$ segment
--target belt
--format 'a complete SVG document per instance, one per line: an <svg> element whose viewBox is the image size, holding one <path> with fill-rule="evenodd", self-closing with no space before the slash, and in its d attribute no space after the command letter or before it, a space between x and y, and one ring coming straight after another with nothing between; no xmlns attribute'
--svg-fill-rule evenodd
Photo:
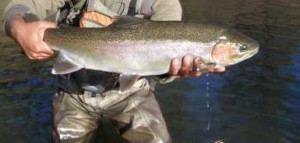
<svg viewBox="0 0 300 143"><path fill-rule="evenodd" d="M116 89L119 87L118 78L119 78L119 74L113 73L109 73L100 71L88 70L84 69L70 74L62 75L58 75L57 78L57 82L58 90L62 90L65 92L73 94L82 94L85 92L83 91L88 91L97 93L101 93L107 91L107 90Z"/></svg>

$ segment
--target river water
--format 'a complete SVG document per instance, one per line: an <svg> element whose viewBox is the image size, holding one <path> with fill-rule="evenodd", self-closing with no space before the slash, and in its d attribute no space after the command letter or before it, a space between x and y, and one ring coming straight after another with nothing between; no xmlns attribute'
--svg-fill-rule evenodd
<svg viewBox="0 0 300 143"><path fill-rule="evenodd" d="M300 1L294 0L182 0L185 21L220 24L233 28L251 37L260 43L260 52L251 59L234 66L227 68L226 73L203 75L198 78L186 78L177 80L170 84L157 86L157 97L159 101L171 135L175 143L203 143L221 142L236 143L295 143L300 142L300 45ZM51 95L53 94L55 81L50 72L51 61L29 61L12 41L1 35L0 44L0 67L0 142L48 142L51 138ZM3 10L3 4L0 9Z"/></svg>

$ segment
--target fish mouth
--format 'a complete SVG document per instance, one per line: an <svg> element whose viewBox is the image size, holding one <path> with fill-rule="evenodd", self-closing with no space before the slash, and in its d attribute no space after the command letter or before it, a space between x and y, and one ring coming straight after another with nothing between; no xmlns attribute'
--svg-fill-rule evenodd
<svg viewBox="0 0 300 143"><path fill-rule="evenodd" d="M259 52L259 48L255 48L255 49L247 51L239 55L238 58L234 59L232 63L230 65L236 64L250 58Z"/></svg>
<svg viewBox="0 0 300 143"><path fill-rule="evenodd" d="M247 59L253 56L258 53L259 49L260 48L255 48L255 49L248 51L245 53L245 58Z"/></svg>

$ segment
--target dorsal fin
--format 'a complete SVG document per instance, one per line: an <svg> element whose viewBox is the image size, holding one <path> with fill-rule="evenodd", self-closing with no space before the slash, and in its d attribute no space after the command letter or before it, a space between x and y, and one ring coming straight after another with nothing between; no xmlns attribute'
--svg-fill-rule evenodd
<svg viewBox="0 0 300 143"><path fill-rule="evenodd" d="M113 23L108 26L109 27L113 27L111 28L118 27L123 27L131 25L139 24L140 23L147 22L148 20L141 18L134 17L130 16L116 16L114 17L113 18Z"/></svg>

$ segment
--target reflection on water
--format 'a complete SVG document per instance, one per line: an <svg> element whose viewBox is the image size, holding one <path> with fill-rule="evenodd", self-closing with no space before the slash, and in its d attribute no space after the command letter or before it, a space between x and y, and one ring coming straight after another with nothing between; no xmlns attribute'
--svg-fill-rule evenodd
<svg viewBox="0 0 300 143"><path fill-rule="evenodd" d="M188 124L178 130L171 129L171 133L175 139L175 142L213 142L219 140L227 142L300 142L300 107L298 103L300 102L300 92L299 88L300 84L300 49L299 45L300 37L299 27L300 21L300 2L289 0L253 0L249 1L245 0L219 0L207 1L203 0L197 1L191 0L183 1L183 8L185 9L184 20L188 21L212 23L227 25L234 28L259 41L261 48L260 53L253 58L236 66L231 67L227 69L226 73L219 75L210 74L209 78L210 82L209 99L207 99L207 89L206 84L207 80L205 75L198 79L192 78L185 80L193 86L180 95L185 99L182 105L183 110L177 109L177 111L185 115L179 122L183 121ZM167 120L173 120L166 111L165 115ZM167 98L173 94L161 95L161 98ZM211 109L207 108L207 101L210 101ZM211 130L206 130L209 124Z"/></svg>
<svg viewBox="0 0 300 143"><path fill-rule="evenodd" d="M300 1L293 0L189 0L183 0L182 4L184 9L184 20L189 21L221 24L234 28L259 41L262 49L254 58L232 67L228 68L224 74L212 74L198 78L181 79L169 84L157 87L157 97L160 103L174 142L213 142L219 140L232 143L251 142L300 142L300 65ZM51 137L51 96L54 91L53 86L55 81L50 74L49 61L39 62L29 61L21 54L19 49L12 42L8 42L1 37L0 42L0 67L0 126L0 141L11 142L48 142Z"/></svg>
<svg viewBox="0 0 300 143"><path fill-rule="evenodd" d="M53 93L53 86L54 80L50 75L50 71L45 62L31 62L22 54L16 45L9 45L5 44L5 46L1 47L1 54L0 86L0 123L1 127L0 132L0 142L46 142L50 140L51 122L51 96Z"/></svg>

